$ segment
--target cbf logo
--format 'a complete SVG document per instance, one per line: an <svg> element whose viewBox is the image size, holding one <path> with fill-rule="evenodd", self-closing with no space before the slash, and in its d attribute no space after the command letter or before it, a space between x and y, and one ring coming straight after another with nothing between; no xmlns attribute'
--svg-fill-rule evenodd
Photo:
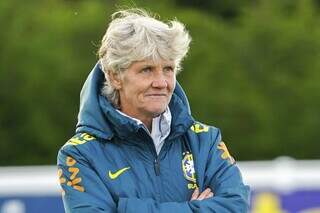
<svg viewBox="0 0 320 213"><path fill-rule="evenodd" d="M188 152L184 152L183 155L184 156L182 162L182 167L184 175L184 177L189 181L193 183L189 183L188 186L189 189L193 189L197 188L196 179L196 175L194 165L193 156L192 154Z"/></svg>

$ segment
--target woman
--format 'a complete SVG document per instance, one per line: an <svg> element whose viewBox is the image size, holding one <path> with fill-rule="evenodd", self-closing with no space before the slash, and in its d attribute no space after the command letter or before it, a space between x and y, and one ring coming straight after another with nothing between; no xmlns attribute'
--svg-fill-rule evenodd
<svg viewBox="0 0 320 213"><path fill-rule="evenodd" d="M188 51L191 38L181 23L174 20L167 24L152 17L142 10L133 9L116 12L103 38L99 53L99 61L88 77L81 92L81 98L76 135L61 148L58 155L59 178L63 191L63 201L67 212L233 212L248 212L248 187L243 184L240 172L221 139L220 131L216 128L207 126L196 121L191 116L188 101L181 87L176 81L176 76L180 69L180 64Z"/></svg>

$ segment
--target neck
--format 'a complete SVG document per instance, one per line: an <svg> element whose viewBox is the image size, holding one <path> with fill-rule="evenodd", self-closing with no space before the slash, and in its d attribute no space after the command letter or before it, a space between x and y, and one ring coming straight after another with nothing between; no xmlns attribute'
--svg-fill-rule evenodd
<svg viewBox="0 0 320 213"><path fill-rule="evenodd" d="M152 124L153 118L149 118L145 119L138 119L141 120L144 125L146 126L150 133L151 133L152 129Z"/></svg>
<svg viewBox="0 0 320 213"><path fill-rule="evenodd" d="M120 108L120 111L128 116L129 116L136 119L140 120L147 128L151 133L152 129L153 116L152 118L152 116L144 115L137 115L137 114L130 111L126 110L122 108Z"/></svg>

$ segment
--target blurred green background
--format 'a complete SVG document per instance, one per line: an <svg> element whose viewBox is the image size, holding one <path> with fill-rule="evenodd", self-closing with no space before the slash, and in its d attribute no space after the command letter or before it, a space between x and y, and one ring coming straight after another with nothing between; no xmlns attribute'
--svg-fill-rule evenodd
<svg viewBox="0 0 320 213"><path fill-rule="evenodd" d="M77 116L80 89L89 72L97 60L96 53L102 37L110 20L110 16L119 6L142 7L160 15L162 20L166 20L176 18L185 23L193 39L189 55L183 63L183 71L178 77L188 96L194 117L202 122L219 127L222 131L224 140L228 145L230 151L237 160L267 160L284 154L299 159L312 159L319 158L320 96L320 14L319 1L311 0L245 0L241 1L223 0L164 0L160 1L64 0L22 1L0 1L0 166L8 165L55 164L57 151L74 133Z"/></svg>

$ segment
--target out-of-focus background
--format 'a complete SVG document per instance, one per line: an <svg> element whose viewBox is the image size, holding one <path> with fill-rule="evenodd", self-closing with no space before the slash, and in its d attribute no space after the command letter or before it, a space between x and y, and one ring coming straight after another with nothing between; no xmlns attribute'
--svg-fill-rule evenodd
<svg viewBox="0 0 320 213"><path fill-rule="evenodd" d="M219 127L231 153L239 164L246 182L252 186L252 213L275 213L282 212L313 213L320 212L320 147L319 143L320 107L320 0L245 0L241 1L225 0L151 0L147 1L137 0L124 1L108 0L64 0L24 1L0 1L0 191L0 213L63 212L55 166L57 151L73 134L76 125L80 90L85 79L97 60L96 53L112 13L119 7L142 7L159 15L163 21L176 18L185 24L193 39L189 54L183 63L183 71L178 77L188 96L194 117L199 121Z"/></svg>

